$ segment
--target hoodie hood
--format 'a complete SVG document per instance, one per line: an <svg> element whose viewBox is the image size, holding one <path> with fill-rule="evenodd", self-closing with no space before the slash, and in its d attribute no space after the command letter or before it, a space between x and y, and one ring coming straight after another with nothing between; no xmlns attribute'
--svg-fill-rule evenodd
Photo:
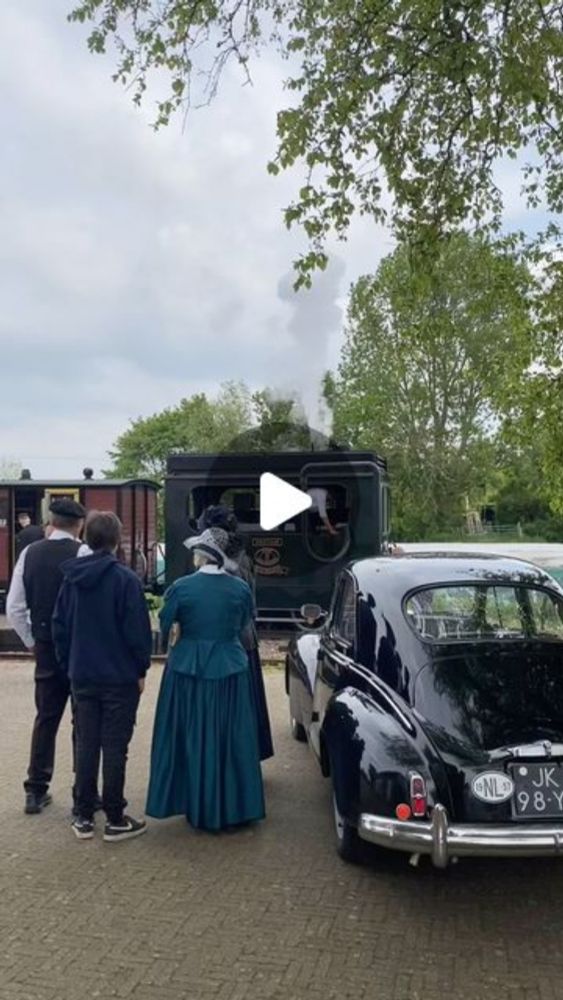
<svg viewBox="0 0 563 1000"><path fill-rule="evenodd" d="M93 588L99 584L104 576L117 565L117 558L111 553L97 553L90 555L65 561L62 566L64 577L72 584L81 589L88 589Z"/></svg>

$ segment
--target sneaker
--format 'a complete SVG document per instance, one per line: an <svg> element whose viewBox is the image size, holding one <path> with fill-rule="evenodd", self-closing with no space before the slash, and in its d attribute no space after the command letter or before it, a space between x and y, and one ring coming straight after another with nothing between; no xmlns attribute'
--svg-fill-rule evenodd
<svg viewBox="0 0 563 1000"><path fill-rule="evenodd" d="M24 811L27 814L38 814L42 812L44 808L50 804L52 800L51 795L47 792L44 793L26 792Z"/></svg>
<svg viewBox="0 0 563 1000"><path fill-rule="evenodd" d="M138 837L146 832L147 826L144 820L136 820L128 816L123 816L122 820L118 823L106 823L104 835L105 842L117 842Z"/></svg>
<svg viewBox="0 0 563 1000"><path fill-rule="evenodd" d="M76 837L81 840L86 840L94 838L94 821L80 817L76 817L72 823L72 829Z"/></svg>

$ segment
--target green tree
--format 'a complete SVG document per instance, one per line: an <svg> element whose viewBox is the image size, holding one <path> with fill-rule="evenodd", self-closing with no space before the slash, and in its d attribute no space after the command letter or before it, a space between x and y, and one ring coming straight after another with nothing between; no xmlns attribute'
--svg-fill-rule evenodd
<svg viewBox="0 0 563 1000"><path fill-rule="evenodd" d="M155 126L165 125L176 110L212 99L227 61L235 59L248 76L250 60L260 45L274 42L289 61L287 86L293 99L277 118L279 145L272 172L304 163L308 178L286 212L287 224L301 223L310 239L310 251L300 260L301 278L307 280L312 268L326 264L324 244L330 230L343 237L356 210L425 237L446 232L467 220L499 227L503 200L495 179L495 169L502 157L528 156L523 178L525 199L531 208L541 205L556 216L563 208L563 14L558 0L474 0L385 0L100 0L76 0L71 20L91 23L90 49L101 54L112 39L119 50L115 79L132 88L135 102L143 100L150 75L169 75L169 94L157 106ZM385 210L386 190L392 195L392 209Z"/></svg>
<svg viewBox="0 0 563 1000"><path fill-rule="evenodd" d="M250 427L253 417L251 393L243 383L226 383L222 387L216 399L210 399L203 393L182 400L177 406L168 408L151 416L133 420L130 425L117 439L110 453L113 463L110 474L118 476L148 476L160 481L165 477L167 456L173 452L217 452L227 449L243 430Z"/></svg>
<svg viewBox="0 0 563 1000"><path fill-rule="evenodd" d="M505 435L508 445L515 454L524 455L532 450L534 457L534 466L536 471L535 492L555 514L563 515L563 375L560 363L550 370L534 369L525 373L519 383L515 384L512 399L511 413L505 424Z"/></svg>
<svg viewBox="0 0 563 1000"><path fill-rule="evenodd" d="M531 348L529 307L527 295L530 279L525 269L506 253L498 253L480 238L457 234L444 242L440 257L430 275L413 270L408 251L402 246L382 262L375 277L362 277L353 287L349 305L345 343L338 373L326 379L325 392L334 412L335 433L359 447L375 448L389 459L393 486L394 524L402 536L419 537L462 520L465 503L477 504L484 498L496 458L495 438L503 403L516 373L521 374L529 365Z"/></svg>

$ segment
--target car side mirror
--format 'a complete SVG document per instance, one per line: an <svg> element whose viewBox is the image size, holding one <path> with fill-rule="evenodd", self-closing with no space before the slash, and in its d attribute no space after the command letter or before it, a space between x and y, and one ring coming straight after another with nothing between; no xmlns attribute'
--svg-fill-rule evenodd
<svg viewBox="0 0 563 1000"><path fill-rule="evenodd" d="M320 605L316 604L305 604L301 607L300 612L302 617L307 623L309 625L313 626L326 618L326 615Z"/></svg>

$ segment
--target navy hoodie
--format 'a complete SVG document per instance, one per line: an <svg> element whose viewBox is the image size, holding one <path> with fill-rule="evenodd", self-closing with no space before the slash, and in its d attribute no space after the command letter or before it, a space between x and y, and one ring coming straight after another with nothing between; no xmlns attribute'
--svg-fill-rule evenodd
<svg viewBox="0 0 563 1000"><path fill-rule="evenodd" d="M64 577L52 618L52 631L58 659L75 687L85 685L112 685L136 682L145 675L150 665L152 649L152 637L149 615L142 587L133 571L119 563L114 555L103 552L65 561L62 565Z"/></svg>

